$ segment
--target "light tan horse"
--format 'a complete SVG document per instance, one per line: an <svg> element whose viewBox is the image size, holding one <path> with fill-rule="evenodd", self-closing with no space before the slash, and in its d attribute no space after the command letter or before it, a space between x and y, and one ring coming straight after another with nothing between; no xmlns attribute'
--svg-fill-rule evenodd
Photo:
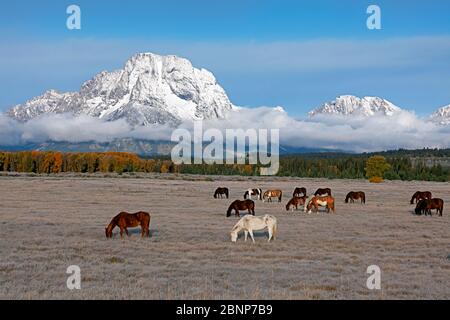
<svg viewBox="0 0 450 320"><path fill-rule="evenodd" d="M330 196L314 196L307 202L305 202L305 205L304 212L308 212L309 215L312 211L313 206L316 213L319 213L319 207L326 207L328 213L332 212L335 213L335 207L334 202L335 204L334 198Z"/></svg>
<svg viewBox="0 0 450 320"><path fill-rule="evenodd" d="M280 190L274 189L276 190L268 190L264 193L263 198L264 203L266 198L267 198L267 202L272 202L272 197L278 198L278 202L281 202L282 200L282 191Z"/></svg>
<svg viewBox="0 0 450 320"><path fill-rule="evenodd" d="M266 228L268 229L268 243L271 239L275 239L277 231L277 221L275 217L271 215L257 216L253 216L247 215L242 218L239 221L233 228L230 233L231 239L232 242L236 242L238 237L239 232L244 231L245 237L246 242L249 233L251 238L254 244L255 242L253 234L253 230L257 231L262 230Z"/></svg>

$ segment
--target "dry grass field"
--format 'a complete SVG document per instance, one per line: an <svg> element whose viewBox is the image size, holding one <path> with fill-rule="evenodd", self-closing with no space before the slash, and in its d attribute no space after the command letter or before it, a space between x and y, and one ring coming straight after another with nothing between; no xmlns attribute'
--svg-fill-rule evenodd
<svg viewBox="0 0 450 320"><path fill-rule="evenodd" d="M70 176L50 177L0 176L0 299L302 299L450 299L450 183L390 182L374 184L359 180L322 180L283 178L199 177L170 176L140 178L82 177ZM256 245L239 239L235 244L230 242L229 231L239 218L225 218L225 212L232 199L240 199L248 187L281 188L285 194L282 204L256 202L256 215L271 214L277 217L279 226L278 240L267 244L265 232L257 232ZM336 198L337 215L323 213L307 215L302 212L286 212L285 205L295 186L306 186L309 193L320 187L331 187ZM116 229L112 241L105 238L104 228L113 216L123 210L129 211L148 210L151 214L151 238L140 239L139 229L133 229L131 237L121 240ZM443 217L412 215L413 206L409 205L410 195L417 190L429 190L446 201ZM67 290L65 269L70 265L80 265L82 278L81 290ZM366 268L374 264L381 268L381 290L368 291ZM345 194L351 190L364 190L367 196L367 205L344 204ZM212 196L216 186L228 186L231 192L231 199L215 200Z"/></svg>

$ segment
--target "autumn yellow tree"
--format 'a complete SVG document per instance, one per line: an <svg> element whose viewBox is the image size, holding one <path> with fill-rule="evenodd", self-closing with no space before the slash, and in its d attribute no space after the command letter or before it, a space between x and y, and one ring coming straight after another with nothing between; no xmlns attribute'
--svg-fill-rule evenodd
<svg viewBox="0 0 450 320"><path fill-rule="evenodd" d="M389 163L387 161L385 157L381 156L372 156L367 160L365 168L366 176L371 182L382 182L383 180L384 173L390 169L391 167Z"/></svg>

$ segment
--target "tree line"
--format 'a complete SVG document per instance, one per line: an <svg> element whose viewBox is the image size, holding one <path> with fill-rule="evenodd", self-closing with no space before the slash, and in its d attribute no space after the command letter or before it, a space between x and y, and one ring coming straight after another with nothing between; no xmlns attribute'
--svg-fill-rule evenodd
<svg viewBox="0 0 450 320"><path fill-rule="evenodd" d="M252 176L259 175L259 165L243 164L226 165L222 164L186 164L176 165L168 157L142 158L133 153L115 152L70 153L46 151L23 151L19 152L0 152L0 171L15 172L23 172L43 174L70 172L89 173L103 172L107 173L114 172L119 174L134 172L179 173L210 175L235 175ZM310 154L306 155L288 155L280 157L280 169L277 176L305 177L314 178L332 178L363 179L369 177L368 170L369 159L374 158L373 154ZM414 163L412 159L412 154L407 154L403 151L399 153L385 153L383 157L388 165L382 164L382 178L389 180L416 180L439 181L450 181L450 168L439 164L427 165L425 161L418 161L421 152L414 153ZM425 151L426 157L433 156L433 152ZM439 150L439 155L442 156L443 152Z"/></svg>

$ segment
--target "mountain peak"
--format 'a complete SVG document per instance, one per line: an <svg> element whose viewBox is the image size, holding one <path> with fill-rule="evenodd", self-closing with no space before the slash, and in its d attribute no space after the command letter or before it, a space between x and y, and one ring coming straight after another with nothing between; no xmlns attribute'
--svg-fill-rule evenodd
<svg viewBox="0 0 450 320"><path fill-rule="evenodd" d="M449 105L441 107L437 110L432 114L431 113L430 120L433 122L440 125L450 125L450 105Z"/></svg>
<svg viewBox="0 0 450 320"><path fill-rule="evenodd" d="M163 56L147 52L133 55L125 64L123 69L110 72L104 71L96 75L82 85L80 91L75 93L59 93L54 90L50 90L43 94L9 110L8 115L20 121L27 121L43 114L56 113L71 113L75 115L83 114L107 120L115 120L123 118L132 125L170 124L175 125L181 121L190 120L216 118L223 118L233 107L222 87L218 84L213 74L205 69L196 69L189 60L173 55Z"/></svg>
<svg viewBox="0 0 450 320"><path fill-rule="evenodd" d="M334 101L328 102L317 108L309 112L309 116L312 117L320 114L331 115L342 115L349 116L347 115L372 116L378 114L382 114L388 116L390 116L402 110L387 100L377 97L372 97L368 96L361 98L351 95L342 95L337 97Z"/></svg>

